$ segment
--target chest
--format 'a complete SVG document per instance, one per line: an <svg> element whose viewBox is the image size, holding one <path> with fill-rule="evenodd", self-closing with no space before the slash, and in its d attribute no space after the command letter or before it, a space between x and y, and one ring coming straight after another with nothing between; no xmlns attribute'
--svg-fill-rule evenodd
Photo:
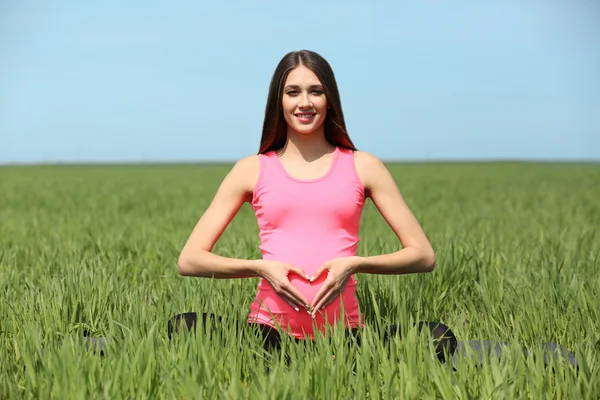
<svg viewBox="0 0 600 400"><path fill-rule="evenodd" d="M329 156L310 163L299 161L294 161L292 160L288 161L284 160L280 161L280 166L288 176L298 180L315 180L324 177L332 169L333 157Z"/></svg>
<svg viewBox="0 0 600 400"><path fill-rule="evenodd" d="M364 204L364 197L363 188L356 181L338 182L331 182L325 181L314 183L305 183L291 182L271 187L264 187L257 199L254 208L259 218L265 223L272 225L280 225L288 223L308 223L316 222L320 224L327 224L337 226L343 226L349 223L353 223L360 218Z"/></svg>

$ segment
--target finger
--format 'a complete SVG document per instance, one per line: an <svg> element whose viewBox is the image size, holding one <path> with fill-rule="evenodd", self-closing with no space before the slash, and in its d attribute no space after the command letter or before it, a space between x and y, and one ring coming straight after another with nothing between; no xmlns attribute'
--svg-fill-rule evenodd
<svg viewBox="0 0 600 400"><path fill-rule="evenodd" d="M335 298L335 291L332 289L325 293L320 301L315 306L312 312L313 319L316 315L316 313L320 311L327 304Z"/></svg>
<svg viewBox="0 0 600 400"><path fill-rule="evenodd" d="M273 283L271 285L275 293L281 298L288 303L289 306L299 311L298 305L296 304L297 302L294 298L294 296L285 288L287 287L285 283L283 284ZM289 282L286 284L289 285Z"/></svg>
<svg viewBox="0 0 600 400"><path fill-rule="evenodd" d="M299 308L292 300L288 298L288 296L281 294L280 297L289 305L294 309L299 312Z"/></svg>
<svg viewBox="0 0 600 400"><path fill-rule="evenodd" d="M341 296L342 292L342 287L335 288L335 285L332 284L329 290L323 295L322 295L321 299L315 302L314 311L314 316L320 310L328 306L339 297Z"/></svg>
<svg viewBox="0 0 600 400"><path fill-rule="evenodd" d="M327 293L330 289L332 285L332 283L331 282L326 280L316 294L313 299L313 308L315 308L321 301L325 293Z"/></svg>
<svg viewBox="0 0 600 400"><path fill-rule="evenodd" d="M298 306L309 309L309 303L307 299L293 286L290 284L282 287L282 289L286 295L290 297Z"/></svg>
<svg viewBox="0 0 600 400"><path fill-rule="evenodd" d="M330 263L326 262L317 269L312 277L309 278L310 282L312 282L316 280L323 272L329 268L329 264Z"/></svg>
<svg viewBox="0 0 600 400"><path fill-rule="evenodd" d="M290 266L290 271L291 271L304 278L308 280L310 279L304 270L300 268L294 266Z"/></svg>
<svg viewBox="0 0 600 400"><path fill-rule="evenodd" d="M274 285L273 288L276 294L281 298L287 302L292 308L296 308L297 307L296 302L291 295L285 288L285 285Z"/></svg>
<svg viewBox="0 0 600 400"><path fill-rule="evenodd" d="M296 311L299 312L300 310L300 306L305 307L303 304L300 304L293 294L288 290L284 287L281 287L280 292L279 290L278 294L282 299L286 301L286 303Z"/></svg>

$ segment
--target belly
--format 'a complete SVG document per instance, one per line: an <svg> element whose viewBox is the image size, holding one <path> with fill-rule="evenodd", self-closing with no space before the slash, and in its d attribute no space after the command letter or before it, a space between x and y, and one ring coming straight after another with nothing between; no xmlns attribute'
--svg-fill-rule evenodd
<svg viewBox="0 0 600 400"><path fill-rule="evenodd" d="M290 282L308 301L310 306L314 306L313 301L315 297L327 279L327 273L325 272L318 278L315 281L311 282L294 274L290 274L288 278ZM287 303L277 295L269 283L265 280L261 278L259 285L259 292L260 292L274 300L284 309L288 308ZM353 276L351 276L345 288L343 293L350 294L353 298L354 294L354 289L356 285L356 282Z"/></svg>
<svg viewBox="0 0 600 400"><path fill-rule="evenodd" d="M314 338L313 327L324 333L327 326L332 326L340 322L347 327L357 327L362 325L358 302L355 295L356 287L356 281L351 277L341 296L336 297L331 303L320 310L314 320L302 307L298 313L285 301L277 295L267 281L261 280L259 284L259 290L254 302L252 303L248 321L261 323L277 327L282 327L285 331L289 331L297 338ZM290 281L311 303L326 278L326 274L323 277L311 283L299 278L290 277Z"/></svg>
<svg viewBox="0 0 600 400"><path fill-rule="evenodd" d="M314 305L313 300L324 283L327 277L327 273L325 273L315 280L316 281L310 282L303 278L299 277L295 274L292 274L288 277L291 284L309 301L309 305Z"/></svg>

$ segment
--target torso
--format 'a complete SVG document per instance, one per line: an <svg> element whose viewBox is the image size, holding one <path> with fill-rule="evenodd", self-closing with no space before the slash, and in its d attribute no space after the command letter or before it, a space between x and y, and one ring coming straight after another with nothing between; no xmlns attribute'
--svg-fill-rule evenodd
<svg viewBox="0 0 600 400"><path fill-rule="evenodd" d="M279 160L286 173L295 179L302 180L314 180L320 178L328 173L332 167L332 165L334 158L334 152L330 152L332 153L326 154L317 160L310 162L302 160L296 160L287 158L284 156L279 156Z"/></svg>
<svg viewBox="0 0 600 400"><path fill-rule="evenodd" d="M333 258L356 255L361 212L364 204L366 189L358 168L360 155L345 149L338 149L311 163L287 160L272 152L254 159L252 169L248 167L250 202L255 212L260 230L263 258L287 262L303 269L311 276L323 262ZM353 276L347 284L343 295L323 310L325 314L313 322L307 313L297 313L275 293L267 282L260 280L258 293L252 305L249 319L262 323L273 324L272 316L285 328L289 328L297 338L304 338L303 332L312 337L312 322L322 327L328 322L333 324L333 319L340 318L340 307L344 306L346 326L359 326L360 315L355 295L356 282ZM290 282L311 301L326 278L325 274L315 282L310 283L303 279L290 276Z"/></svg>
<svg viewBox="0 0 600 400"><path fill-rule="evenodd" d="M287 160L280 156L280 161L283 167L290 176L300 180L314 180L326 174L329 170L333 161L333 153L320 158L318 161L308 162ZM247 182L246 187L248 199L251 199L260 173L260 163L258 155L254 155L247 158ZM354 151L353 154L357 173L366 190L368 196L369 186L367 180L365 168L365 153L360 151Z"/></svg>

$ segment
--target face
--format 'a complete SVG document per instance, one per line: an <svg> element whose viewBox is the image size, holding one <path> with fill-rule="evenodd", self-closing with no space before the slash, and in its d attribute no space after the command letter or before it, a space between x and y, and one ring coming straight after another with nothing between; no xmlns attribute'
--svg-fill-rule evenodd
<svg viewBox="0 0 600 400"><path fill-rule="evenodd" d="M282 98L282 106L284 116L289 128L300 134L310 134L323 127L327 110L327 100L321 83L315 74L309 69L302 65L288 73L284 88Z"/></svg>

